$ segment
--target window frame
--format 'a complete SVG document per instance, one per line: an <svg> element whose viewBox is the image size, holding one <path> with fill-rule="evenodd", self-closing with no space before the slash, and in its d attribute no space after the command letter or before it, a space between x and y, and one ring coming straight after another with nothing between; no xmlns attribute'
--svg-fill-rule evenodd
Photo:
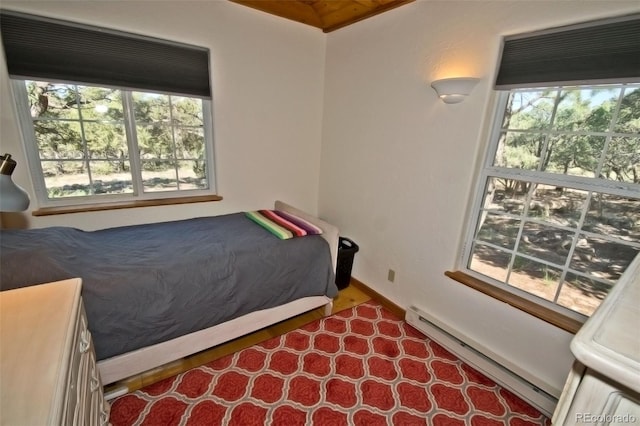
<svg viewBox="0 0 640 426"><path fill-rule="evenodd" d="M448 271L444 274L453 279L500 300L570 332L575 333L588 316L555 303L511 285L470 269L470 260L473 254L474 242L485 196L487 182L492 177L515 179L546 185L565 186L581 190L599 192L606 189L606 194L638 198L637 184L616 181L599 178L593 178L531 170L494 166L494 161L500 142L500 135L503 130L503 120L510 94L516 91L537 91L545 88L535 87L498 91L493 102L493 111L490 115L492 122L488 130L488 140L475 174L477 181L472 187L470 210L463 236L457 271ZM554 84L546 88L560 89L572 87L596 87L600 84L590 84L580 85L570 84L562 85ZM612 130L605 132L584 132L590 134L606 133L608 138L617 133ZM611 87L626 85L621 82L617 84L606 84ZM562 271L567 271L568 267L563 266ZM580 232L586 232L581 229L582 221L579 227Z"/></svg>
<svg viewBox="0 0 640 426"><path fill-rule="evenodd" d="M202 104L204 145L207 168L206 178L209 188L181 190L144 192L141 179L140 158L131 156L129 160L133 189L133 193L93 195L65 197L49 199L37 145L37 140L29 106L28 95L25 82L33 79L23 79L11 78L11 85L21 132L23 137L25 152L39 209L32 212L35 216L86 211L106 210L157 205L175 204L221 200L222 198L216 195L216 173L212 101L207 98L201 98ZM137 89L64 81L56 81L54 83L115 89L122 91L123 107L123 124L130 154L137 151L136 125L132 103L132 92L138 92L196 98L197 96Z"/></svg>

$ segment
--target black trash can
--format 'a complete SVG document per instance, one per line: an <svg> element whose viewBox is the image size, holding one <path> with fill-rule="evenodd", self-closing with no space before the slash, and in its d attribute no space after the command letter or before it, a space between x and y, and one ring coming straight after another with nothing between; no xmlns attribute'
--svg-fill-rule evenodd
<svg viewBox="0 0 640 426"><path fill-rule="evenodd" d="M344 237L339 237L339 242L337 258L337 262L335 283L340 291L349 285L351 277L351 273L355 254L359 251L359 247L356 243L349 239Z"/></svg>

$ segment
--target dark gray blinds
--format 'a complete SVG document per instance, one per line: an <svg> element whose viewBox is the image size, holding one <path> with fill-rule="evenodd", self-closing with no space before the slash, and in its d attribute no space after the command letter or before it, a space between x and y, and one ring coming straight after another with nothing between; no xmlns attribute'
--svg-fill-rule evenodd
<svg viewBox="0 0 640 426"><path fill-rule="evenodd" d="M0 11L0 26L9 74L13 77L68 81L133 89L166 92L207 98L211 97L209 77L209 49L139 35L15 12Z"/></svg>
<svg viewBox="0 0 640 426"><path fill-rule="evenodd" d="M640 15L636 14L553 29L522 35L505 37L496 83L496 89L508 89L522 87L548 86L554 84L593 84L611 82L640 82Z"/></svg>

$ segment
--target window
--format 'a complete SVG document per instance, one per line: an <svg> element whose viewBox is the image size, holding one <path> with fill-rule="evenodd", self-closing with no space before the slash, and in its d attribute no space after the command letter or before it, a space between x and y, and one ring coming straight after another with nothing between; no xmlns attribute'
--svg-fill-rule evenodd
<svg viewBox="0 0 640 426"><path fill-rule="evenodd" d="M37 170L36 186L43 205L73 201L85 203L89 200L140 198L157 198L160 194L193 193L209 190L212 186L208 172L211 162L207 147L212 147L210 122L204 118L210 116L210 102L199 98L92 86L27 80L14 82L15 93L24 101L19 102L25 135L31 135L32 144L27 147L33 170Z"/></svg>
<svg viewBox="0 0 640 426"><path fill-rule="evenodd" d="M640 71L640 14L630 14L504 37L494 88L498 91L498 101L487 154L479 176L459 271L447 271L446 275L574 334L587 317L591 315L640 251Z"/></svg>
<svg viewBox="0 0 640 426"><path fill-rule="evenodd" d="M489 151L481 174L473 221L465 246L464 263L470 274L553 309L571 315L590 316L640 250L640 84L604 85L514 89L500 94L499 106Z"/></svg>
<svg viewBox="0 0 640 426"><path fill-rule="evenodd" d="M207 48L89 25L12 11L2 10L0 14L0 29L9 74L13 81L14 92L37 196L41 209L33 214L43 214L147 205L216 200L213 177L214 171L209 54Z"/></svg>

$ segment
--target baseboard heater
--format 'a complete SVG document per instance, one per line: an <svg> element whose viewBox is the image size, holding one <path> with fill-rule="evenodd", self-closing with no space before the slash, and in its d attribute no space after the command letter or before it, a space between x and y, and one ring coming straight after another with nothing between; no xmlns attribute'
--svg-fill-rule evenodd
<svg viewBox="0 0 640 426"><path fill-rule="evenodd" d="M498 356L467 337L447 326L440 321L411 305L406 311L406 322L455 355L472 367L520 397L549 417L551 417L559 399L542 389L505 366L510 364L505 360L500 360Z"/></svg>

